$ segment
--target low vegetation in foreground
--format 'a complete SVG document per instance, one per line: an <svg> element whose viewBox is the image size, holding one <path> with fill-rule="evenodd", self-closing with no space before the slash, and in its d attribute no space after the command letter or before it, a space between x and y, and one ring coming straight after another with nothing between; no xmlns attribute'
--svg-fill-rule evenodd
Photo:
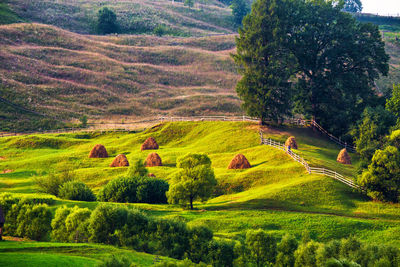
<svg viewBox="0 0 400 267"><path fill-rule="evenodd" d="M234 122L178 122L161 124L143 132L133 133L86 133L18 136L0 139L1 154L0 169L9 171L0 175L0 184L2 191L10 193L12 198L35 199L50 199L45 210L49 211L51 224L43 237L44 240L54 240L55 213L60 214L62 209L75 210L77 221L90 218L94 211L103 207L127 209L128 214L135 212L150 222L169 222L188 229L205 227L210 230L213 237L206 237L207 242L219 241L221 246L232 252L238 261L256 261L256 256L245 253L249 258L241 256L239 248L252 250L252 238L245 236L248 229L263 229L267 237L256 238L272 238L272 246L277 245L276 257L279 253L278 245L288 233L300 244L294 255L304 255L309 250L314 251L323 246L344 246L329 241L355 237L356 241L350 241L363 249L346 257L349 261L357 261L355 254L368 252L367 243L400 247L398 234L400 216L398 205L372 201L367 197L328 177L307 174L303 166L293 160L282 151L259 144L258 126L250 123ZM135 203L101 205L97 202L71 201L39 193L34 180L52 175L64 175L68 171L76 181L84 182L96 194L111 180L127 176L129 167L108 167L117 154L125 154L132 165L137 160L144 160L150 152L158 152L164 166L146 168L151 174L170 183L172 178L179 170L176 166L177 158L188 153L205 153L210 157L217 184L210 200L194 203L194 210L186 210L177 205ZM358 158L355 154L351 154L353 165L342 165L335 161L340 148L310 129L284 126L277 128L272 127L264 129L266 136L283 143L289 136L295 136L299 147L296 151L313 166L327 167L350 177L356 177ZM173 250L167 250L161 245L151 245L151 238L145 238L150 244L145 246L139 233L137 239L123 241L124 234L113 230L107 233L112 235L106 241L136 249L182 259L188 257L193 261L213 262L209 257L220 260L220 256L210 256L206 258L197 258L184 253L177 256ZM229 163L238 152L245 155L252 167L244 170L227 170ZM95 159L87 157L96 143L106 146L109 157ZM159 150L140 150L141 144L151 135L158 142ZM72 237L66 237L65 241L83 237L78 241L104 242L73 234ZM300 243L303 235L307 234L312 242ZM309 233L305 234L303 229L309 229ZM338 253L334 258L341 259ZM125 231L131 228L120 228ZM28 235L20 232L20 236ZM140 229L135 227L131 231Z"/></svg>

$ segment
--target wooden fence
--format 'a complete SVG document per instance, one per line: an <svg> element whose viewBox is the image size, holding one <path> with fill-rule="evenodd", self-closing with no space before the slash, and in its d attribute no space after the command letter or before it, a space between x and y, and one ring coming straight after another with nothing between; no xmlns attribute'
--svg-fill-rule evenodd
<svg viewBox="0 0 400 267"><path fill-rule="evenodd" d="M259 122L259 119L247 116L197 116L179 117L173 116L171 117L166 117L150 118L145 120L135 121L130 123L124 124L115 124L113 128L97 128L95 124L90 125L92 128L81 129L77 128L73 128L53 130L44 131L28 132L18 133L4 132L0 132L0 137L2 137L29 134L64 133L82 131L88 132L99 131L129 131L135 129L138 124L149 123L167 122L186 121L238 121ZM354 153L356 152L356 148L354 146L350 145L329 133L319 125L316 121L312 120L308 120L289 118L284 120L284 123L294 125L299 125L308 127L313 126L322 133L326 135L332 141Z"/></svg>
<svg viewBox="0 0 400 267"><path fill-rule="evenodd" d="M310 167L308 163L301 157L297 154L290 150L282 143L273 140L269 138L268 139L263 137L263 135L262 131L260 131L260 135L261 143L265 145L271 146L284 151L294 160L298 162L303 165L309 174L313 174L324 175L335 179L355 189L363 189L356 185L353 180L349 179L338 173L334 171L324 168L322 168Z"/></svg>

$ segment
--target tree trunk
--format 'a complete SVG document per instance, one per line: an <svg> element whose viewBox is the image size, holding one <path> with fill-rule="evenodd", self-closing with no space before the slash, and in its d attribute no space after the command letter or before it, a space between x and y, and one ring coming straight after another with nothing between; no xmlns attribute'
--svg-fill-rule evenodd
<svg viewBox="0 0 400 267"><path fill-rule="evenodd" d="M190 197L190 207L192 211L193 209L193 197Z"/></svg>

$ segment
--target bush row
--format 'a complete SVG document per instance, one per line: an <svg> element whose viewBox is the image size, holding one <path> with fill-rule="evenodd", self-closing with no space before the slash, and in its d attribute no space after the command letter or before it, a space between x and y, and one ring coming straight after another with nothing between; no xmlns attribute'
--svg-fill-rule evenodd
<svg viewBox="0 0 400 267"><path fill-rule="evenodd" d="M47 204L36 203L53 203L46 198L20 199L13 198L9 195L3 194L0 199L6 217L5 234L39 240L51 240L63 242L90 242L129 247L139 251L167 256L178 259L187 259L184 266L193 266L191 262L211 264L215 266L363 266L400 266L400 250L396 247L380 245L365 244L353 237L347 239L331 241L327 243L319 243L312 240L306 234L300 243L292 235L286 235L279 240L276 236L268 233L263 230L249 230L244 237L233 241L217 240L213 238L213 232L205 226L189 226L178 218L174 219L159 219L148 216L136 209L103 203L99 205L92 211L87 208L71 207L64 206L57 209L54 218ZM181 263L163 262L156 266L180 266Z"/></svg>
<svg viewBox="0 0 400 267"><path fill-rule="evenodd" d="M133 203L167 203L166 193L170 187L166 181L160 179L144 177L136 176L138 177L124 177L116 178L112 180L99 191L97 198L100 201L110 202Z"/></svg>

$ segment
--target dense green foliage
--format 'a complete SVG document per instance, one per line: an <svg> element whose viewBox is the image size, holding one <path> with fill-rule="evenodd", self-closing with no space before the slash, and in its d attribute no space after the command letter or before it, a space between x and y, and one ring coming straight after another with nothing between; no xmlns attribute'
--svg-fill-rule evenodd
<svg viewBox="0 0 400 267"><path fill-rule="evenodd" d="M357 128L353 129L352 133L358 154L360 155L361 163L361 168L366 168L372 158L375 151L383 146L384 140L384 136L389 133L390 127L395 124L395 118L392 113L386 110L381 106L377 106L376 108L367 107L362 114L359 122L358 123Z"/></svg>
<svg viewBox="0 0 400 267"><path fill-rule="evenodd" d="M400 126L400 85L393 85L393 89L391 98L386 100L386 109L393 113L397 118L397 124L399 128Z"/></svg>
<svg viewBox="0 0 400 267"><path fill-rule="evenodd" d="M257 1L253 4L251 13L244 19L243 26L239 31L239 36L236 40L237 49L237 53L234 57L235 62L239 67L239 71L242 75L241 79L238 83L236 89L238 95L243 101L242 108L246 111L248 115L260 118L262 123L271 120L277 121L289 112L290 108L289 102L290 96L290 84L288 81L293 72L293 68L288 66L293 65L293 58L287 50L283 48L287 37L286 33L289 29L289 20L286 20L279 15L287 12L287 19L291 16L291 9L287 7L287 2L279 0L267 1Z"/></svg>
<svg viewBox="0 0 400 267"><path fill-rule="evenodd" d="M148 171L143 161L139 159L138 159L131 163L130 166L127 172L127 177L144 177L148 175Z"/></svg>
<svg viewBox="0 0 400 267"><path fill-rule="evenodd" d="M193 209L193 201L199 199L203 201L208 199L211 195L217 183L214 173L211 167L211 161L206 154L198 154L190 153L177 160L177 166L180 170L176 173L172 179L170 188L167 194L169 204L170 203L178 203L184 206L189 203L191 209Z"/></svg>
<svg viewBox="0 0 400 267"><path fill-rule="evenodd" d="M242 25L242 21L243 19L249 12L250 11L245 0L233 0L231 6L232 12L232 16L233 14L235 24L238 26Z"/></svg>
<svg viewBox="0 0 400 267"><path fill-rule="evenodd" d="M376 26L357 22L351 15L341 11L340 6L323 0L309 1L260 0L254 3L251 14L245 20L237 42L237 53L234 58L243 76L237 86L238 95L244 100L243 106L249 115L258 116L263 120L270 119L277 121L291 110L291 106L294 102L295 111L306 116L311 116L330 132L336 135L344 135L358 118L366 106L376 102L376 97L372 87L379 75L388 73L388 57L385 52L384 43ZM290 87L289 78L295 90Z"/></svg>
<svg viewBox="0 0 400 267"><path fill-rule="evenodd" d="M97 29L98 33L103 34L117 33L118 31L118 27L116 14L113 11L106 7L100 9L98 13Z"/></svg>
<svg viewBox="0 0 400 267"><path fill-rule="evenodd" d="M91 189L85 184L81 182L77 181L70 181L61 185L58 194L59 197L65 199L83 201L94 201L97 199L96 198Z"/></svg>
<svg viewBox="0 0 400 267"><path fill-rule="evenodd" d="M51 173L46 176L42 177L36 177L34 180L36 184L39 188L39 192L41 192L51 194L57 196L59 195L59 191L62 185L67 182L73 181L74 179L73 175L71 170L67 168L63 170L59 173Z"/></svg>
<svg viewBox="0 0 400 267"><path fill-rule="evenodd" d="M12 205L10 209L6 212L5 221L5 234L14 236L23 237L27 237L34 240L46 240L51 230L50 224L52 218L52 214L50 210L46 204L40 204L36 205L24 204L23 202L19 202Z"/></svg>
<svg viewBox="0 0 400 267"><path fill-rule="evenodd" d="M169 187L167 182L160 179L137 176L132 176L128 177L124 177L116 178L112 180L100 190L97 196L98 200L101 201L128 203L166 203L167 201L165 194ZM134 167L127 172L133 171L135 173L137 172L134 165Z"/></svg>
<svg viewBox="0 0 400 267"><path fill-rule="evenodd" d="M375 199L396 202L400 202L400 152L398 148L392 146L388 146L383 150L376 150L372 159L371 163L359 179L360 184L365 187L371 197Z"/></svg>

